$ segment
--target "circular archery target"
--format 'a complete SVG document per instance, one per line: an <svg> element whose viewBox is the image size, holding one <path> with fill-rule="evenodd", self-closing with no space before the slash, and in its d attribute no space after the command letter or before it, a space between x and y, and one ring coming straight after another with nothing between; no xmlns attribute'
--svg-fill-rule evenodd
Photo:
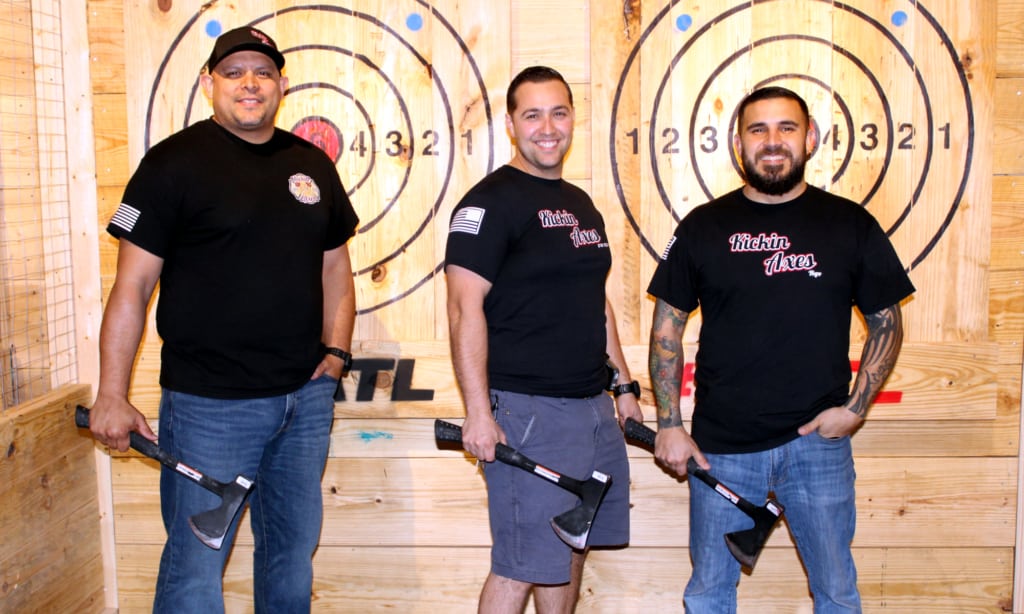
<svg viewBox="0 0 1024 614"><path fill-rule="evenodd" d="M747 92L765 86L783 86L800 94L808 103L819 140L805 170L808 182L861 203L881 222L909 269L919 265L936 245L956 213L968 181L974 144L973 109L967 76L952 41L939 22L921 2L860 2L859 6L827 0L765 0L729 6L729 2L671 3L660 10L642 31L623 68L612 109L609 151L619 203L648 253L656 259L680 219L693 208L742 185L734 147L738 103ZM639 168L646 208L629 201L619 168ZM639 83L639 112L628 110L623 93Z"/></svg>
<svg viewBox="0 0 1024 614"><path fill-rule="evenodd" d="M295 6L260 15L238 15L236 7L210 7L195 14L184 26L163 58L149 95L144 138L145 148L174 132L210 116L213 109L199 86L199 71L224 23L252 25L273 36L286 60L283 74L289 81L275 124L320 146L334 161L360 219L356 238L350 245L360 315L371 312L408 297L440 271L442 262L433 225L446 229L447 213L470 184L494 169L494 128L488 91L468 46L442 14L424 0L365 5L379 14L320 4ZM197 49L203 49L202 60L197 61Z"/></svg>

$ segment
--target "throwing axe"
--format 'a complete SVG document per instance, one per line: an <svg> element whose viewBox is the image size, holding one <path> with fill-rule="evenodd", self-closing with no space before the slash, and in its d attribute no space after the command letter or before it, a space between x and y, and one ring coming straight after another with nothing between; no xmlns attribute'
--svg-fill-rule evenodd
<svg viewBox="0 0 1024 614"><path fill-rule="evenodd" d="M221 482L180 461L154 443L133 430L130 434L130 446L146 456L156 460L220 497L222 501L218 507L195 515L189 518L189 524L193 532L202 543L216 550L221 548L224 537L253 487L255 483L240 474L230 483ZM75 420L76 426L80 428L89 428L89 409L80 405L76 407Z"/></svg>
<svg viewBox="0 0 1024 614"><path fill-rule="evenodd" d="M782 516L785 508L775 499L769 496L764 506L756 506L727 487L705 470L691 457L686 464L688 473L695 476L751 518L754 522L754 528L728 533L724 537L728 549L739 562L752 570L770 534ZM642 424L631 419L627 419L624 431L627 437L651 446L655 444L656 432Z"/></svg>
<svg viewBox="0 0 1024 614"><path fill-rule="evenodd" d="M495 452L497 460L509 465L522 469L557 485L579 497L581 501L580 505L552 518L550 522L554 531L565 543L578 550L585 548L594 516L600 503L611 484L612 477L595 470L587 480L578 480L561 474L537 463L516 450L499 442L496 446ZM462 443L462 431L459 425L436 419L435 424L435 438L439 441Z"/></svg>

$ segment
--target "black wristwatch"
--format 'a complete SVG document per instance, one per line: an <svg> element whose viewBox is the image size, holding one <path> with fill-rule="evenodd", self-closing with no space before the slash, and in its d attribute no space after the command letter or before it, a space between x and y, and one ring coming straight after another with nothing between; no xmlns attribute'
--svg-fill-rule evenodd
<svg viewBox="0 0 1024 614"><path fill-rule="evenodd" d="M625 393L632 393L639 401L641 394L641 389L638 381L634 380L627 384L617 385L612 387L611 390L616 398Z"/></svg>
<svg viewBox="0 0 1024 614"><path fill-rule="evenodd" d="M342 377L346 376L351 370L353 362L351 353L336 347L325 347L325 353L335 356L341 359L343 363Z"/></svg>

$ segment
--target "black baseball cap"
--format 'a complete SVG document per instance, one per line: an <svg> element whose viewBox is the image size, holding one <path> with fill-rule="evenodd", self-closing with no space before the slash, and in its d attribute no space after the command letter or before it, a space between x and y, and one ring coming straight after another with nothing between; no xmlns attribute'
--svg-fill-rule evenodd
<svg viewBox="0 0 1024 614"><path fill-rule="evenodd" d="M278 51L277 46L273 39L263 32L251 26L245 26L228 31L218 37L207 63L207 70L211 72L222 59L236 52L248 50L260 52L272 59L279 71L285 65L285 57Z"/></svg>

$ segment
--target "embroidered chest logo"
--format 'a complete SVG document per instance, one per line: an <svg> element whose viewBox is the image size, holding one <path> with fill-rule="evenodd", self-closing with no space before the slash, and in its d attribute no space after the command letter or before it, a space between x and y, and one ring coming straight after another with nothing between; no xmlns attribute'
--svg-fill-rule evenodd
<svg viewBox="0 0 1024 614"><path fill-rule="evenodd" d="M729 237L730 251L734 253L749 252L767 252L771 254L763 262L765 275L770 277L777 274L806 271L813 278L820 278L823 273L814 270L818 263L813 253L799 254L786 253L791 247L791 243L788 237L778 235L777 233L752 235L748 233L736 233Z"/></svg>
<svg viewBox="0 0 1024 614"><path fill-rule="evenodd" d="M319 187L311 177L302 173L297 173L289 177L289 190L294 197L301 203L311 205L320 202L321 195Z"/></svg>
<svg viewBox="0 0 1024 614"><path fill-rule="evenodd" d="M588 245L596 245L600 247L607 247L607 243L603 241L601 236L597 229L580 229L578 219L575 215L564 210L552 211L548 209L538 211L538 215L542 228L548 229L553 228L571 228L569 235L574 247L578 248Z"/></svg>

